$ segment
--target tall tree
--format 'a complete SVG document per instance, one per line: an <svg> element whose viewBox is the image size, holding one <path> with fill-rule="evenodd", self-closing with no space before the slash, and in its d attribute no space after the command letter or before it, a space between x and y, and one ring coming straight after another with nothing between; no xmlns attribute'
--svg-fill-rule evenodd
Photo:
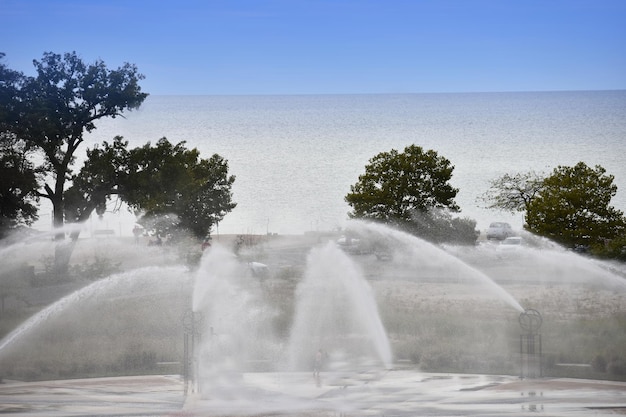
<svg viewBox="0 0 626 417"><path fill-rule="evenodd" d="M409 145L401 153L394 149L388 152L382 152L372 158L366 166L364 174L359 176L357 183L351 186L351 192L346 195L345 200L354 210L348 215L353 218L360 218L390 222L399 221L410 221L414 210L423 212L431 208L444 208L454 211L460 210L454 199L458 191L449 184L454 168L446 158L439 156L435 150L424 151L420 146Z"/></svg>
<svg viewBox="0 0 626 417"><path fill-rule="evenodd" d="M64 216L68 223L81 223L87 221L94 211L100 216L104 214L107 202L115 195L119 195L120 185L130 173L130 169L128 165L129 156L128 143L120 136L116 136L111 144L104 140L101 148L97 143L92 149L87 149L87 157L78 173L72 177L72 185L64 194L65 203L64 207L65 211ZM79 230L75 230L71 236L73 241L78 238Z"/></svg>
<svg viewBox="0 0 626 417"><path fill-rule="evenodd" d="M447 240L462 241L475 241L477 236L474 232L475 222L464 220L453 220L449 213L461 211L454 199L459 190L449 184L454 169L449 160L441 156L434 150L426 150L416 145L409 145L401 153L394 149L388 152L383 152L373 157L365 168L365 173L359 176L357 183L351 186L351 192L346 195L345 200L353 209L348 215L352 218L366 219L387 223L404 229L427 239L437 241ZM472 230L469 239L465 237L461 238L458 234L467 232L468 228Z"/></svg>
<svg viewBox="0 0 626 417"><path fill-rule="evenodd" d="M209 236L212 227L237 205L232 202L231 187L235 180L234 176L228 176L228 162L216 153L208 159L200 159L198 149L187 150L183 141L173 146L166 138L162 138L153 147L149 143L130 152L130 173L123 185L123 199L138 212L142 213L145 221L169 215L176 216L172 226L187 230L197 237L201 238Z"/></svg>
<svg viewBox="0 0 626 417"><path fill-rule="evenodd" d="M198 149L187 149L184 141L174 145L165 138L160 139L154 146L149 143L141 147L127 150L128 142L117 136L111 144L104 142L102 147L97 146L87 152L88 157L82 169L73 179L73 185L66 193L66 217L77 222L85 221L94 210L100 215L105 211L107 200L116 195L142 217L138 222L160 234L177 234L183 230L199 238L210 236L212 227L237 205L232 202L231 187L235 180L234 176L228 174L228 162L216 153L208 159L201 158Z"/></svg>
<svg viewBox="0 0 626 417"><path fill-rule="evenodd" d="M19 94L26 79L23 73L9 69L3 61L5 54L0 51L0 132L8 132L17 118L17 112L16 108L20 101ZM12 139L11 135L5 135L0 139L4 142L8 139Z"/></svg>
<svg viewBox="0 0 626 417"><path fill-rule="evenodd" d="M616 238L623 237L626 232L626 220L623 213L610 205L610 201L617 191L617 186L613 184L614 176L606 174L606 170L598 165L592 168L580 162L573 167L559 166L543 181L541 189L531 202L526 213L526 228L530 231L549 238L568 247L579 245L600 247Z"/></svg>
<svg viewBox="0 0 626 417"><path fill-rule="evenodd" d="M85 133L93 131L97 120L109 117L113 118L122 115L124 111L137 108L148 95L142 92L138 82L145 77L137 72L136 66L127 63L115 70L109 70L101 59L88 65L74 52L62 55L46 52L41 60L33 60L37 75L33 77L26 77L18 87L10 104L11 111L2 115L1 127L3 131L12 133L32 147L40 150L43 157L42 169L50 174L39 195L50 200L53 207L53 222L55 227L62 227L64 223L64 194L66 182L72 173L71 167L75 160L76 151L83 142ZM64 237L59 233L58 238Z"/></svg>
<svg viewBox="0 0 626 417"><path fill-rule="evenodd" d="M15 119L18 94L25 80L24 75L7 67L3 61L5 54L0 52L0 239L7 234L8 230L22 224L30 224L37 219L37 209L36 205L38 185L34 165L28 159L29 152L26 143L18 138L9 131L10 121Z"/></svg>

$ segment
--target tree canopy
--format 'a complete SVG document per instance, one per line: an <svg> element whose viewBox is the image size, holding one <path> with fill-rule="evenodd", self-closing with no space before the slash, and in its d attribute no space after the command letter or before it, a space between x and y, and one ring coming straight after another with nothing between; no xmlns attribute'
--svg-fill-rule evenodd
<svg viewBox="0 0 626 417"><path fill-rule="evenodd" d="M184 141L174 145L165 138L160 139L154 146L149 143L141 147L128 150L128 143L118 136L112 143L105 142L102 147L96 146L87 152L87 159L82 169L73 179L73 185L66 193L66 217L77 222L86 220L93 210L102 215L106 207L106 202L115 194L140 216L139 223L158 234L165 235L184 230L199 238L208 237L213 226L237 205L232 202L231 187L235 180L234 176L228 174L228 162L216 154L207 159L200 158L198 149L187 149Z"/></svg>
<svg viewBox="0 0 626 417"><path fill-rule="evenodd" d="M449 184L454 168L448 160L433 150L426 150L416 145L409 145L401 153L394 149L388 152L383 152L373 157L365 168L365 173L359 176L357 183L351 186L351 192L346 195L345 200L353 209L348 215L352 218L364 219L387 223L428 239L436 241L452 241L475 242L476 238L474 231L475 222L462 219L453 219L450 214L460 210L454 199L459 190ZM468 237L467 230L471 230Z"/></svg>
<svg viewBox="0 0 626 417"><path fill-rule="evenodd" d="M7 67L2 60L6 54L0 52L0 238L4 237L10 229L14 228L21 224L30 225L37 217L37 209L36 205L38 184L34 165L28 159L28 150L25 142L19 139L7 129L6 122L12 119L17 95L25 79L24 75Z"/></svg>
<svg viewBox="0 0 626 417"><path fill-rule="evenodd" d="M38 218L37 211L37 191L38 187L37 174L32 163L29 161L24 142L10 135L4 135L0 134L0 238L4 237L10 230L22 224L29 225Z"/></svg>
<svg viewBox="0 0 626 417"><path fill-rule="evenodd" d="M533 172L512 175L507 174L491 182L491 188L481 197L490 208L514 212L525 212L525 229L538 235L549 238L567 247L589 248L595 255L612 258L626 259L626 220L623 213L610 205L611 200L617 192L617 186L613 184L614 176L606 174L606 170L598 165L592 168L580 161L574 167L558 166L550 175L540 176Z"/></svg>
<svg viewBox="0 0 626 417"><path fill-rule="evenodd" d="M420 146L409 145L401 153L394 149L388 152L382 152L372 158L366 166L364 174L359 176L357 183L351 186L351 192L346 195L345 200L354 210L348 215L352 218L359 218L391 222L411 220L414 210L424 212L432 208L445 208L456 212L459 208L454 200L458 191L449 184L454 169L449 160L440 156L433 150L424 151Z"/></svg>
<svg viewBox="0 0 626 417"><path fill-rule="evenodd" d="M231 188L235 180L234 176L228 174L228 162L216 153L208 159L200 159L198 149L185 149L185 141L173 146L166 138L161 138L153 148L149 143L142 147L131 150L129 160L130 173L121 185L123 199L138 213L142 213L144 221L148 222L152 219L167 215L175 215L177 219L173 223L176 227L190 232L198 238L210 236L211 228L236 206L232 201Z"/></svg>
<svg viewBox="0 0 626 417"><path fill-rule="evenodd" d="M71 167L75 160L76 151L84 140L84 133L93 131L97 120L109 117L113 118L122 115L124 111L139 107L148 94L142 92L138 82L144 78L133 65L127 63L112 71L100 60L88 65L74 52L62 55L46 52L41 60L33 60L37 75L33 77L27 77L20 73L3 68L2 72L10 75L10 81L1 87L3 99L7 99L6 107L0 114L0 131L5 134L12 134L26 144L27 148L39 151L41 155L41 171L49 174L43 182L43 188L38 195L50 200L53 206L54 226L59 227L64 224L64 194L66 182L72 173Z"/></svg>
<svg viewBox="0 0 626 417"><path fill-rule="evenodd" d="M618 187L613 183L614 177L606 174L606 170L598 165L592 168L580 162L573 167L559 166L549 176L544 179L540 190L530 203L526 215L526 229L569 247L578 246L601 247L613 239L624 236L626 232L626 220L622 212L609 205Z"/></svg>
<svg viewBox="0 0 626 417"><path fill-rule="evenodd" d="M202 160L197 149L186 149L184 141L175 145L163 138L153 146L149 143L142 147L128 150L128 143L119 137L87 150L87 160L77 173L74 167L78 149L85 139L84 135L94 130L99 119L114 118L140 106L147 96L138 84L144 78L134 65L127 63L116 69L110 69L100 60L88 65L74 52L62 55L46 52L41 60L33 60L37 76L29 77L8 68L0 61L0 137L3 147L0 157L5 168L0 185L3 208L11 209L13 218L27 223L37 214L29 199L41 197L49 199L53 206L53 222L56 229L67 223L84 222L94 211L102 215L108 202L114 195L143 217L139 220L161 234L183 229L198 237L208 237L213 226L236 206L232 201L231 186L236 178L228 175L228 162L217 154ZM55 269L57 273L65 274L79 229L74 229L69 245L57 245L55 255ZM19 200L21 207L11 208L12 199ZM57 240L65 238L65 231L59 230Z"/></svg>

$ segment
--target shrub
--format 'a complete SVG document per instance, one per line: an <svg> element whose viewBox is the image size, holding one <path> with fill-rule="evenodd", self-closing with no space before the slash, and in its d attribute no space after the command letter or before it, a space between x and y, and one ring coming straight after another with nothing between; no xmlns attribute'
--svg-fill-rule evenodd
<svg viewBox="0 0 626 417"><path fill-rule="evenodd" d="M625 360L621 358L615 358L608 362L606 366L606 372L612 375L626 375L626 360Z"/></svg>
<svg viewBox="0 0 626 417"><path fill-rule="evenodd" d="M121 262L116 263L106 257L95 254L93 262L86 261L82 264L74 265L71 273L78 278L90 280L94 281L120 271Z"/></svg>
<svg viewBox="0 0 626 417"><path fill-rule="evenodd" d="M606 372L607 370L607 362L603 355L597 355L592 359L591 364L591 366L594 371L601 372Z"/></svg>
<svg viewBox="0 0 626 417"><path fill-rule="evenodd" d="M426 371L430 371L434 372L441 371L457 371L459 363L458 353L456 352L438 350L432 350L434 351L427 352L422 355L420 359L420 368Z"/></svg>
<svg viewBox="0 0 626 417"><path fill-rule="evenodd" d="M127 370L148 370L153 369L156 365L156 353L144 351L141 352L137 351L129 352L122 356L120 360L122 369Z"/></svg>

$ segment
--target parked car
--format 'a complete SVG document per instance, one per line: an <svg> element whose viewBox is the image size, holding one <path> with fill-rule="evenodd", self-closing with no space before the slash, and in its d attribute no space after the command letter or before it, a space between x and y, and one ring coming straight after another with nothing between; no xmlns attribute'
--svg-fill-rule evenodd
<svg viewBox="0 0 626 417"><path fill-rule="evenodd" d="M517 236L512 236L514 237L509 237L501 241L496 247L496 252L497 256L501 259L513 256L517 257L522 255L521 249L524 243L521 237Z"/></svg>
<svg viewBox="0 0 626 417"><path fill-rule="evenodd" d="M364 253L364 246L360 239L349 236L341 236L336 242L341 249L350 254L359 255Z"/></svg>
<svg viewBox="0 0 626 417"><path fill-rule="evenodd" d="M501 252L512 251L517 250L522 244L522 238L518 236L514 236L512 237L508 237L500 242L501 243L497 246L496 250Z"/></svg>
<svg viewBox="0 0 626 417"><path fill-rule="evenodd" d="M499 240L503 240L514 235L513 229L511 227L509 223L503 222L492 222L487 230L486 236L488 240L495 239Z"/></svg>
<svg viewBox="0 0 626 417"><path fill-rule="evenodd" d="M269 270L267 265L262 263L256 262L249 262L248 265L248 272L252 277L261 278L267 278L269 275Z"/></svg>

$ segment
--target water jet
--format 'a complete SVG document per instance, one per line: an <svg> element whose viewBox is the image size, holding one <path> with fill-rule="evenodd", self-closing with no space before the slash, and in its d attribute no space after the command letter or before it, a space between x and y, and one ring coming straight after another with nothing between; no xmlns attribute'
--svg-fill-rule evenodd
<svg viewBox="0 0 626 417"><path fill-rule="evenodd" d="M454 272L454 279L466 280L477 283L481 289L488 291L514 309L520 313L525 310L514 297L487 275L474 267L466 263L459 258L428 242L410 234L395 230L380 224L357 221L351 221L349 227L357 233L366 236L368 240L377 241L383 240L385 245L405 253L403 261L413 267L415 279L420 279L420 273L427 267L435 269L438 274L442 271L442 266Z"/></svg>

